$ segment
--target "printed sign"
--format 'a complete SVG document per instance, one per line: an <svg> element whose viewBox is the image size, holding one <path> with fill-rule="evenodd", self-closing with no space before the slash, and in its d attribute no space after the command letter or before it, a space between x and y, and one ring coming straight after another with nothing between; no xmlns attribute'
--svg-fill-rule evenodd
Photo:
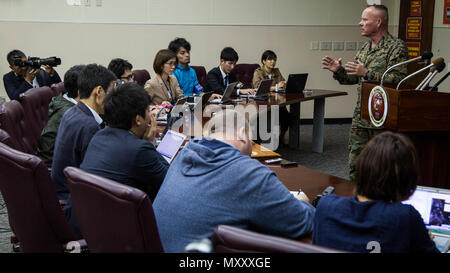
<svg viewBox="0 0 450 273"><path fill-rule="evenodd" d="M420 40L421 38L422 22L422 18L420 17L409 17L408 19L407 17L406 32L406 39L411 39Z"/></svg>
<svg viewBox="0 0 450 273"><path fill-rule="evenodd" d="M421 43L419 42L406 42L406 43L408 50L409 59L411 59L420 56L420 49Z"/></svg>
<svg viewBox="0 0 450 273"><path fill-rule="evenodd" d="M410 16L421 16L421 2L420 0L410 1Z"/></svg>
<svg viewBox="0 0 450 273"><path fill-rule="evenodd" d="M450 24L450 0L444 0L444 13L443 11L444 16L443 20L443 24Z"/></svg>

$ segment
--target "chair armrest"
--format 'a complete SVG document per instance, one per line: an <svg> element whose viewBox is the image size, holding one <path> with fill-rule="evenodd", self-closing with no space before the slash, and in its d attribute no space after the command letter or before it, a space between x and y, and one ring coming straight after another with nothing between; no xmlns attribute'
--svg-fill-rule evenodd
<svg viewBox="0 0 450 273"><path fill-rule="evenodd" d="M63 210L64 208L67 204L68 200L67 199L65 200L58 200L60 205Z"/></svg>
<svg viewBox="0 0 450 273"><path fill-rule="evenodd" d="M75 241L71 241L65 244L63 244L63 248L65 253L84 253L89 252L88 246L86 241L83 239Z"/></svg>

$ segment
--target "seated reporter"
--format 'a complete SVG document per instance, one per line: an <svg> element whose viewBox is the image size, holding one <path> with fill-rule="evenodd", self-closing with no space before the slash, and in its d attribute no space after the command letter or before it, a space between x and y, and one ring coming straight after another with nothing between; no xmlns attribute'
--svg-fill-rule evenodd
<svg viewBox="0 0 450 273"><path fill-rule="evenodd" d="M266 50L262 55L261 59L262 67L258 68L254 71L252 83L254 88L258 88L261 81L264 80L272 79L272 82L270 90L272 91L276 91L276 89L282 89L286 86L286 82L279 69L274 66L276 66L277 58L276 53L271 50Z"/></svg>
<svg viewBox="0 0 450 273"><path fill-rule="evenodd" d="M176 54L172 51L168 49L161 49L156 55L153 64L153 68L156 74L156 76L146 82L144 87L150 96L150 104L153 105L170 104L174 105L177 100L184 97L183 92L179 86L178 81L176 77L172 75L177 65Z"/></svg>
<svg viewBox="0 0 450 273"><path fill-rule="evenodd" d="M150 98L146 91L136 83L125 83L118 86L108 93L104 101L104 119L107 126L92 137L81 165L80 169L141 190L147 193L150 199L154 200L169 167L168 163L156 150L152 143L156 128L156 121L149 108L150 104ZM74 215L72 206L69 200L65 215L69 215L70 222L75 231L79 233L77 222Z"/></svg>
<svg viewBox="0 0 450 273"><path fill-rule="evenodd" d="M286 86L286 82L279 69L276 68L277 56L272 50L266 50L262 55L261 59L262 67L258 68L254 71L252 83L254 88L258 88L261 81L264 80L272 79L272 82L270 90L272 91L276 91L279 89L284 89ZM280 121L280 134L279 139L283 145L289 144L285 141L284 136L288 129L290 121L294 117L291 117L289 112L285 106L279 107Z"/></svg>
<svg viewBox="0 0 450 273"><path fill-rule="evenodd" d="M400 203L408 199L414 192L416 188L419 174L418 157L412 142L404 135L390 132L384 132L374 137L364 148L357 160L355 182L355 197L339 197L333 194L322 197L318 203L314 222L313 243L317 245L354 252L369 252L373 250L373 245L377 245L380 252L384 253L439 252L430 237L423 221L418 211L410 205Z"/></svg>
<svg viewBox="0 0 450 273"><path fill-rule="evenodd" d="M220 224L231 225L243 228L254 229L264 233L293 238L311 233L315 209L308 203L309 199L303 194L295 196L280 182L273 171L250 157L252 149L251 130L243 114L233 110L225 110L215 114L206 127L210 133L208 137L191 140L181 151L172 163L170 168L153 204L155 215L162 244L166 252L181 252L185 246L195 240L203 238L210 238L215 228Z"/></svg>
<svg viewBox="0 0 450 273"><path fill-rule="evenodd" d="M219 66L212 69L208 72L207 77L207 84L206 89L216 93L222 95L226 89L227 85L238 81L234 73L232 72L239 58L238 54L233 48L229 47L225 47L221 52L220 57L220 62ZM239 89L243 84L239 82L232 94L232 95L249 94L255 94L257 90L253 89Z"/></svg>
<svg viewBox="0 0 450 273"><path fill-rule="evenodd" d="M50 84L62 82L58 74L53 67L46 65L41 66L45 69L40 68L36 69L26 66L20 66L15 64L16 60L26 61L27 59L26 55L20 50L13 50L7 54L7 59L9 66L12 71L4 75L3 80L6 92L11 100L19 100L19 95L32 88L36 88L46 86L52 86Z"/></svg>
<svg viewBox="0 0 450 273"><path fill-rule="evenodd" d="M67 186L64 170L67 166L79 167L83 159L90 141L95 133L103 127L104 122L100 115L104 114L103 103L106 94L116 85L116 77L111 71L101 65L93 64L89 64L79 73L77 82L80 98L77 104L66 111L62 117L55 141L55 146L53 156L51 175L59 200L66 200L70 192Z"/></svg>
<svg viewBox="0 0 450 273"><path fill-rule="evenodd" d="M48 167L52 167L53 157L53 153L55 145L56 136L63 116L68 109L77 104L80 99L78 89L78 76L85 67L85 65L77 65L70 68L64 75L64 87L66 92L58 96L53 97L49 105L48 115L49 119L46 125L42 131L39 139L37 155L41 158Z"/></svg>
<svg viewBox="0 0 450 273"><path fill-rule="evenodd" d="M134 82L134 76L132 72L133 67L131 63L130 63L126 60L120 58L116 58L111 60L108 66L108 69L112 71L120 81L127 82Z"/></svg>

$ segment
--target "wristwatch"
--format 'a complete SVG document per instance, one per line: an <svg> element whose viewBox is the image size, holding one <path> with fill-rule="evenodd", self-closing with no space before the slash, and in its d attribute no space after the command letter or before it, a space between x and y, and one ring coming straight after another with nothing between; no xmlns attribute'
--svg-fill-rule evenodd
<svg viewBox="0 0 450 273"><path fill-rule="evenodd" d="M368 80L368 75L369 71L368 69L364 77L365 80Z"/></svg>

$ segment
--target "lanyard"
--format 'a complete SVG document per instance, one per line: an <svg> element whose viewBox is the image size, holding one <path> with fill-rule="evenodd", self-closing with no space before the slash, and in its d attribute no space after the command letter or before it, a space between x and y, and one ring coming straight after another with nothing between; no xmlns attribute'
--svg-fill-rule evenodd
<svg viewBox="0 0 450 273"><path fill-rule="evenodd" d="M172 85L172 83L170 79L170 77L168 78L169 84L169 88L166 84L164 80L163 81L163 82L165 86L168 91L169 97L170 95L171 103L173 103Z"/></svg>

